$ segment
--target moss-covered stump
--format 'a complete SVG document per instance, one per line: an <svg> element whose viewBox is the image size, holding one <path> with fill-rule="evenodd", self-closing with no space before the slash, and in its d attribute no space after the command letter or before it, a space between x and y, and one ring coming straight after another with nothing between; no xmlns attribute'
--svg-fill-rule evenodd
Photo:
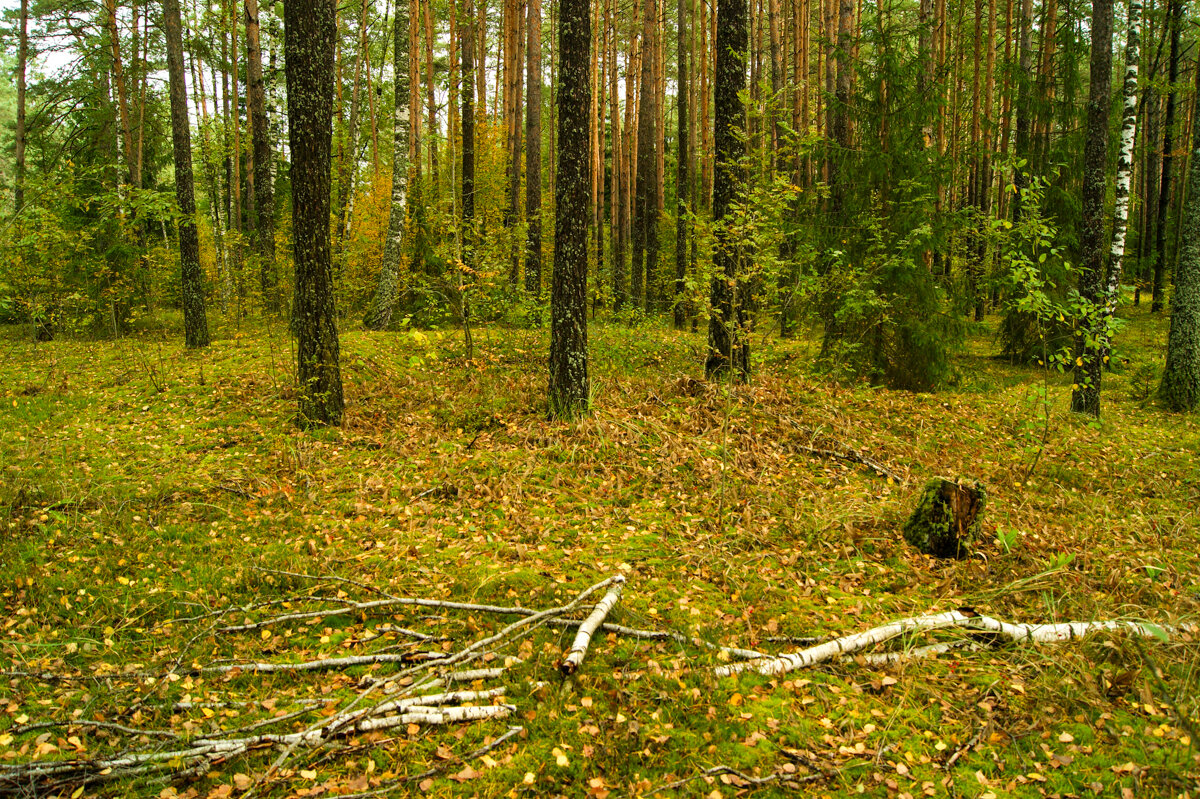
<svg viewBox="0 0 1200 799"><path fill-rule="evenodd" d="M944 478L934 478L925 485L915 508L903 529L905 539L925 554L944 558L965 556L979 533L987 494L980 483L969 484Z"/></svg>

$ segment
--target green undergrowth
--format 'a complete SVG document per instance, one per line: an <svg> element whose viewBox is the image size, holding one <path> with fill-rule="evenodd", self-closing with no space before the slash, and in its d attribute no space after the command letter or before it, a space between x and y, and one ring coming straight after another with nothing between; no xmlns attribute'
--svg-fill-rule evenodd
<svg viewBox="0 0 1200 799"><path fill-rule="evenodd" d="M969 607L1009 621L1140 619L1168 627L1196 621L1200 594L1200 426L1196 417L1164 414L1148 386L1165 338L1165 321L1133 308L1105 377L1099 423L1069 415L1070 379L997 361L993 321L977 327L955 363L955 386L937 395L834 382L813 370L815 340L756 335L754 380L740 388L703 382L703 337L653 324L591 326L594 414L573 424L546 421L546 331L485 327L475 332L476 359L466 362L457 332L343 333L342 352L348 402L345 427L302 434L293 425L292 345L278 326L227 331L205 352L186 352L172 330L111 342L28 343L24 329L0 330L0 668L74 676L68 681L7 675L0 683L0 762L112 754L116 739L99 730L68 726L23 732L29 723L94 719L180 732L237 726L313 699L329 709L352 698L363 674L386 677L391 665L302 674L195 674L193 668L224 662L307 660L373 651L416 651L399 626L439 638L418 648L457 648L498 629L512 618L408 608L291 622L246 634L222 634L195 616L276 599L300 610L392 595L545 608L617 572L629 579L611 620L635 627L674 630L720 644L780 653L800 646L784 639L849 634L904 616ZM565 685L555 669L572 633L545 628L495 653L512 663L502 682L517 713L508 721L371 733L294 757L254 796L340 795L438 766L438 776L396 792L473 796L637 796L720 765L754 776L808 777L801 790L819 795L938 796L1193 794L1200 776L1200 653L1194 633L1162 641L1109 633L1058 646L991 645L883 667L852 660L778 677L714 678L723 656L702 647L599 635L577 677ZM989 492L982 534L970 558L937 562L912 551L899 532L921 486L933 475L978 480ZM78 796L241 796L277 755L257 749L192 781L90 784ZM775 794L781 785L751 786L728 774L698 778L666 795ZM885 465L898 482L851 461L813 455L812 449L854 452ZM480 759L458 761L512 724L525 730ZM173 709L178 702L247 702L209 711ZM278 610L229 613L227 624ZM345 576L355 584L301 577Z"/></svg>

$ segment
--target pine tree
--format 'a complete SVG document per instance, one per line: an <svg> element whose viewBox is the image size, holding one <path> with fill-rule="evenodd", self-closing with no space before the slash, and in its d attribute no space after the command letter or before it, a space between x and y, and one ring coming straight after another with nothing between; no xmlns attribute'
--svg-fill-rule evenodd
<svg viewBox="0 0 1200 799"><path fill-rule="evenodd" d="M1107 154L1110 110L1113 10L1113 0L1098 0L1092 4L1090 82L1085 146L1082 197L1082 219L1080 233L1082 255L1080 267L1079 294L1097 309L1105 300L1106 279L1104 202L1107 177ZM1098 417L1100 409L1100 358L1096 356L1083 361L1077 373L1071 404L1072 411ZM1102 333L1098 328L1099 314L1094 313L1079 345L1081 359L1087 349L1098 349Z"/></svg>
<svg viewBox="0 0 1200 799"><path fill-rule="evenodd" d="M293 240L296 280L295 327L297 331L297 354L299 389L299 424L305 427L316 424L341 424L344 406L333 293L329 228L334 64L337 7L334 0L317 0L303 5L294 2L285 4L285 56L293 202Z"/></svg>
<svg viewBox="0 0 1200 799"><path fill-rule="evenodd" d="M745 317L740 270L741 254L739 244L724 225L743 193L744 177L741 162L743 151L744 112L740 94L746 87L745 60L748 44L746 0L718 0L715 66L715 108L714 131L716 158L713 191L713 219L718 233L714 248L714 271L711 287L712 312L709 325L706 375L711 379L726 373L732 368L737 376L744 379L749 373L749 341L744 336Z"/></svg>
<svg viewBox="0 0 1200 799"><path fill-rule="evenodd" d="M1181 246L1175 270L1175 288L1171 304L1171 317L1166 364L1159 395L1171 411L1190 411L1200 406L1200 122L1194 122L1192 152L1187 181L1187 197L1181 218ZM1197 98L1200 98L1200 70L1196 72Z"/></svg>
<svg viewBox="0 0 1200 799"><path fill-rule="evenodd" d="M590 399L587 324L588 225L590 203L589 148L591 124L589 58L592 30L589 0L560 0L559 12L558 159L555 190L556 207L551 310L552 319L549 364L550 377L548 394L550 414L557 418L570 419L588 411Z"/></svg>
<svg viewBox="0 0 1200 799"><path fill-rule="evenodd" d="M205 309L202 272L199 257L199 243L195 223L196 209L195 205L189 120L186 91L180 11L178 0L164 0L164 30L166 37L172 124L172 137L175 172L176 197L180 212L178 227L185 334L185 342L188 349L208 346L210 342Z"/></svg>

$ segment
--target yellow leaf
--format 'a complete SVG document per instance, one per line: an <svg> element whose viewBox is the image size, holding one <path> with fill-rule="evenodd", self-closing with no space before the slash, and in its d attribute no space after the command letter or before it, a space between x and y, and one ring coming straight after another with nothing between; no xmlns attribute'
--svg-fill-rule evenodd
<svg viewBox="0 0 1200 799"><path fill-rule="evenodd" d="M553 747L552 752L556 760L556 764L560 767L567 767L569 764L569 760L561 748L557 747Z"/></svg>
<svg viewBox="0 0 1200 799"><path fill-rule="evenodd" d="M71 799L78 799L84 793L85 786L81 785L71 794Z"/></svg>
<svg viewBox="0 0 1200 799"><path fill-rule="evenodd" d="M300 776L305 779L311 780L315 780L317 776L317 772L314 770L302 769L300 772Z"/></svg>
<svg viewBox="0 0 1200 799"><path fill-rule="evenodd" d="M13 741L13 736L9 734L0 734L0 746L7 746Z"/></svg>

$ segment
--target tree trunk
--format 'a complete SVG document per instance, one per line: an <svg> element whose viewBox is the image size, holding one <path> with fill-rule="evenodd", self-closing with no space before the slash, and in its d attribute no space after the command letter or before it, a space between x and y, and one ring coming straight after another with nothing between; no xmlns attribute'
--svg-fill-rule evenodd
<svg viewBox="0 0 1200 799"><path fill-rule="evenodd" d="M1013 181L1014 189L1012 222L1017 225L1021 217L1021 191L1028 186L1028 172L1031 168L1028 163L1030 155L1030 85L1032 81L1032 0L1021 0L1021 11L1019 23L1019 65L1017 77L1017 90L1015 134L1015 154L1017 159L1025 161L1024 166L1017 166L1014 170Z"/></svg>
<svg viewBox="0 0 1200 799"><path fill-rule="evenodd" d="M718 0L715 51L715 105L714 132L716 155L713 194L713 218L716 234L714 249L714 273L711 286L711 312L708 337L709 354L706 360L706 375L711 379L725 374L732 368L736 377L743 379L749 375L749 340L745 336L745 310L742 303L741 262L740 245L728 229L726 220L744 192L743 168L740 163L744 150L743 137L745 114L739 94L746 89L745 58L748 45L746 0Z"/></svg>
<svg viewBox="0 0 1200 799"><path fill-rule="evenodd" d="M541 0L528 0L526 144L526 208L527 230L525 254L525 289L536 300L541 298L542 236L541 212L542 194L541 179L542 175L541 152L542 125L541 118L542 107L541 24Z"/></svg>
<svg viewBox="0 0 1200 799"><path fill-rule="evenodd" d="M657 156L655 152L657 114L654 107L656 93L654 77L654 40L655 6L654 0L642 0L641 63L638 92L636 182L633 227L632 278L631 283L633 304L650 312L653 306L654 296L653 280L657 253L657 221L655 213L657 202L657 188L656 184Z"/></svg>
<svg viewBox="0 0 1200 799"><path fill-rule="evenodd" d="M180 211L178 227L185 334L185 343L188 348L206 347L210 342L205 309L202 271L199 258L199 245L195 222L196 209L195 204L188 108L187 101L180 12L178 0L164 0L164 29L166 40L169 77L176 196Z"/></svg>
<svg viewBox="0 0 1200 799"><path fill-rule="evenodd" d="M28 59L28 35L27 31L28 15L28 0L21 0L19 24L19 37L17 79L17 110L14 149L15 171L13 216L20 212L24 205L24 199L26 132L26 78Z"/></svg>
<svg viewBox="0 0 1200 799"><path fill-rule="evenodd" d="M1091 50L1090 81L1083 169L1082 214L1080 237L1082 254L1079 293L1097 309L1103 304L1106 284L1104 203L1107 174L1106 168L1110 110L1113 13L1113 0L1097 0L1093 5L1091 32ZM1100 383L1102 374L1098 357L1088 359L1077 372L1071 405L1072 411L1098 417L1100 409ZM1090 317L1090 328L1081 343L1080 354L1095 342L1100 333L1096 328L1099 314L1094 312Z"/></svg>
<svg viewBox="0 0 1200 799"><path fill-rule="evenodd" d="M686 308L683 300L687 270L688 209L689 165L689 139L688 134L689 112L688 96L689 82L687 63L688 42L686 21L687 17L685 0L677 0L677 181L676 186L677 204L675 263L674 308L673 321L676 329L683 329L686 321ZM773 8L777 8L778 0L771 0ZM774 44L777 56L777 31ZM777 18L773 25L777 29Z"/></svg>
<svg viewBox="0 0 1200 799"><path fill-rule="evenodd" d="M135 155L130 117L126 79L121 56L119 32L117 24L117 9L115 0L105 0L106 16L112 61L112 71L116 89L119 118L126 162L128 185L141 188L141 177L137 167L137 160Z"/></svg>
<svg viewBox="0 0 1200 799"><path fill-rule="evenodd" d="M365 322L365 328L380 332L389 326L397 298L401 262L407 223L407 196L409 165L410 116L409 101L409 36L410 24L407 0L397 0L393 24L394 100L394 115L391 204L380 275L371 310Z"/></svg>
<svg viewBox="0 0 1200 799"><path fill-rule="evenodd" d="M295 327L298 333L297 352L299 387L299 425L340 424L344 406L333 293L329 228L334 61L336 30L336 5L334 0L317 0L309 4L285 3L285 58L290 148L292 157L293 237L296 280Z"/></svg>
<svg viewBox="0 0 1200 799"><path fill-rule="evenodd" d="M476 232L475 213L475 169L476 91L474 83L476 78L474 56L476 47L475 18L471 0L464 0L463 17L466 26L461 43L461 71L463 84L461 89L462 159L461 175L462 189L461 219L464 263L468 268L473 267ZM468 314L464 306L464 317Z"/></svg>
<svg viewBox="0 0 1200 799"><path fill-rule="evenodd" d="M340 253L343 249L351 196L354 192L358 144L358 135L360 104L362 64L367 45L367 27L369 6L367 0L363 0L360 9L360 22L359 51L356 56L353 71L349 123L343 133L337 192L338 202L335 243Z"/></svg>
<svg viewBox="0 0 1200 799"><path fill-rule="evenodd" d="M1177 98L1177 86L1179 68L1180 32L1182 21L1184 0L1168 0L1168 23L1170 27L1170 49L1168 65L1167 99L1163 130L1164 134L1162 153L1161 178L1157 211L1155 256L1154 261L1152 312L1159 312L1165 307L1167 254L1166 235L1167 221L1171 203L1173 156Z"/></svg>
<svg viewBox="0 0 1200 799"><path fill-rule="evenodd" d="M1175 289L1171 305L1171 318L1166 363L1160 394L1167 407L1173 411L1192 411L1200 404L1200 119L1193 118L1192 153L1187 182L1187 198L1180 218L1181 244L1175 272ZM1196 71L1197 98L1200 98L1200 70ZM1192 116L1200 110L1198 105Z"/></svg>
<svg viewBox="0 0 1200 799"><path fill-rule="evenodd" d="M274 235L274 204L271 165L272 155L266 112L265 87L263 76L260 40L259 11L257 0L245 0L247 56L247 98L251 114L254 160L255 219L254 224L256 248L261 260L260 269L261 287L266 308L271 313L278 313L281 308L276 267Z"/></svg>
<svg viewBox="0 0 1200 799"><path fill-rule="evenodd" d="M570 419L587 412L590 400L588 365L587 314L589 167L590 114L589 57L592 34L589 0L560 0L559 17L558 166L556 180L555 238L551 313L552 317L548 393L550 414L556 418Z"/></svg>

